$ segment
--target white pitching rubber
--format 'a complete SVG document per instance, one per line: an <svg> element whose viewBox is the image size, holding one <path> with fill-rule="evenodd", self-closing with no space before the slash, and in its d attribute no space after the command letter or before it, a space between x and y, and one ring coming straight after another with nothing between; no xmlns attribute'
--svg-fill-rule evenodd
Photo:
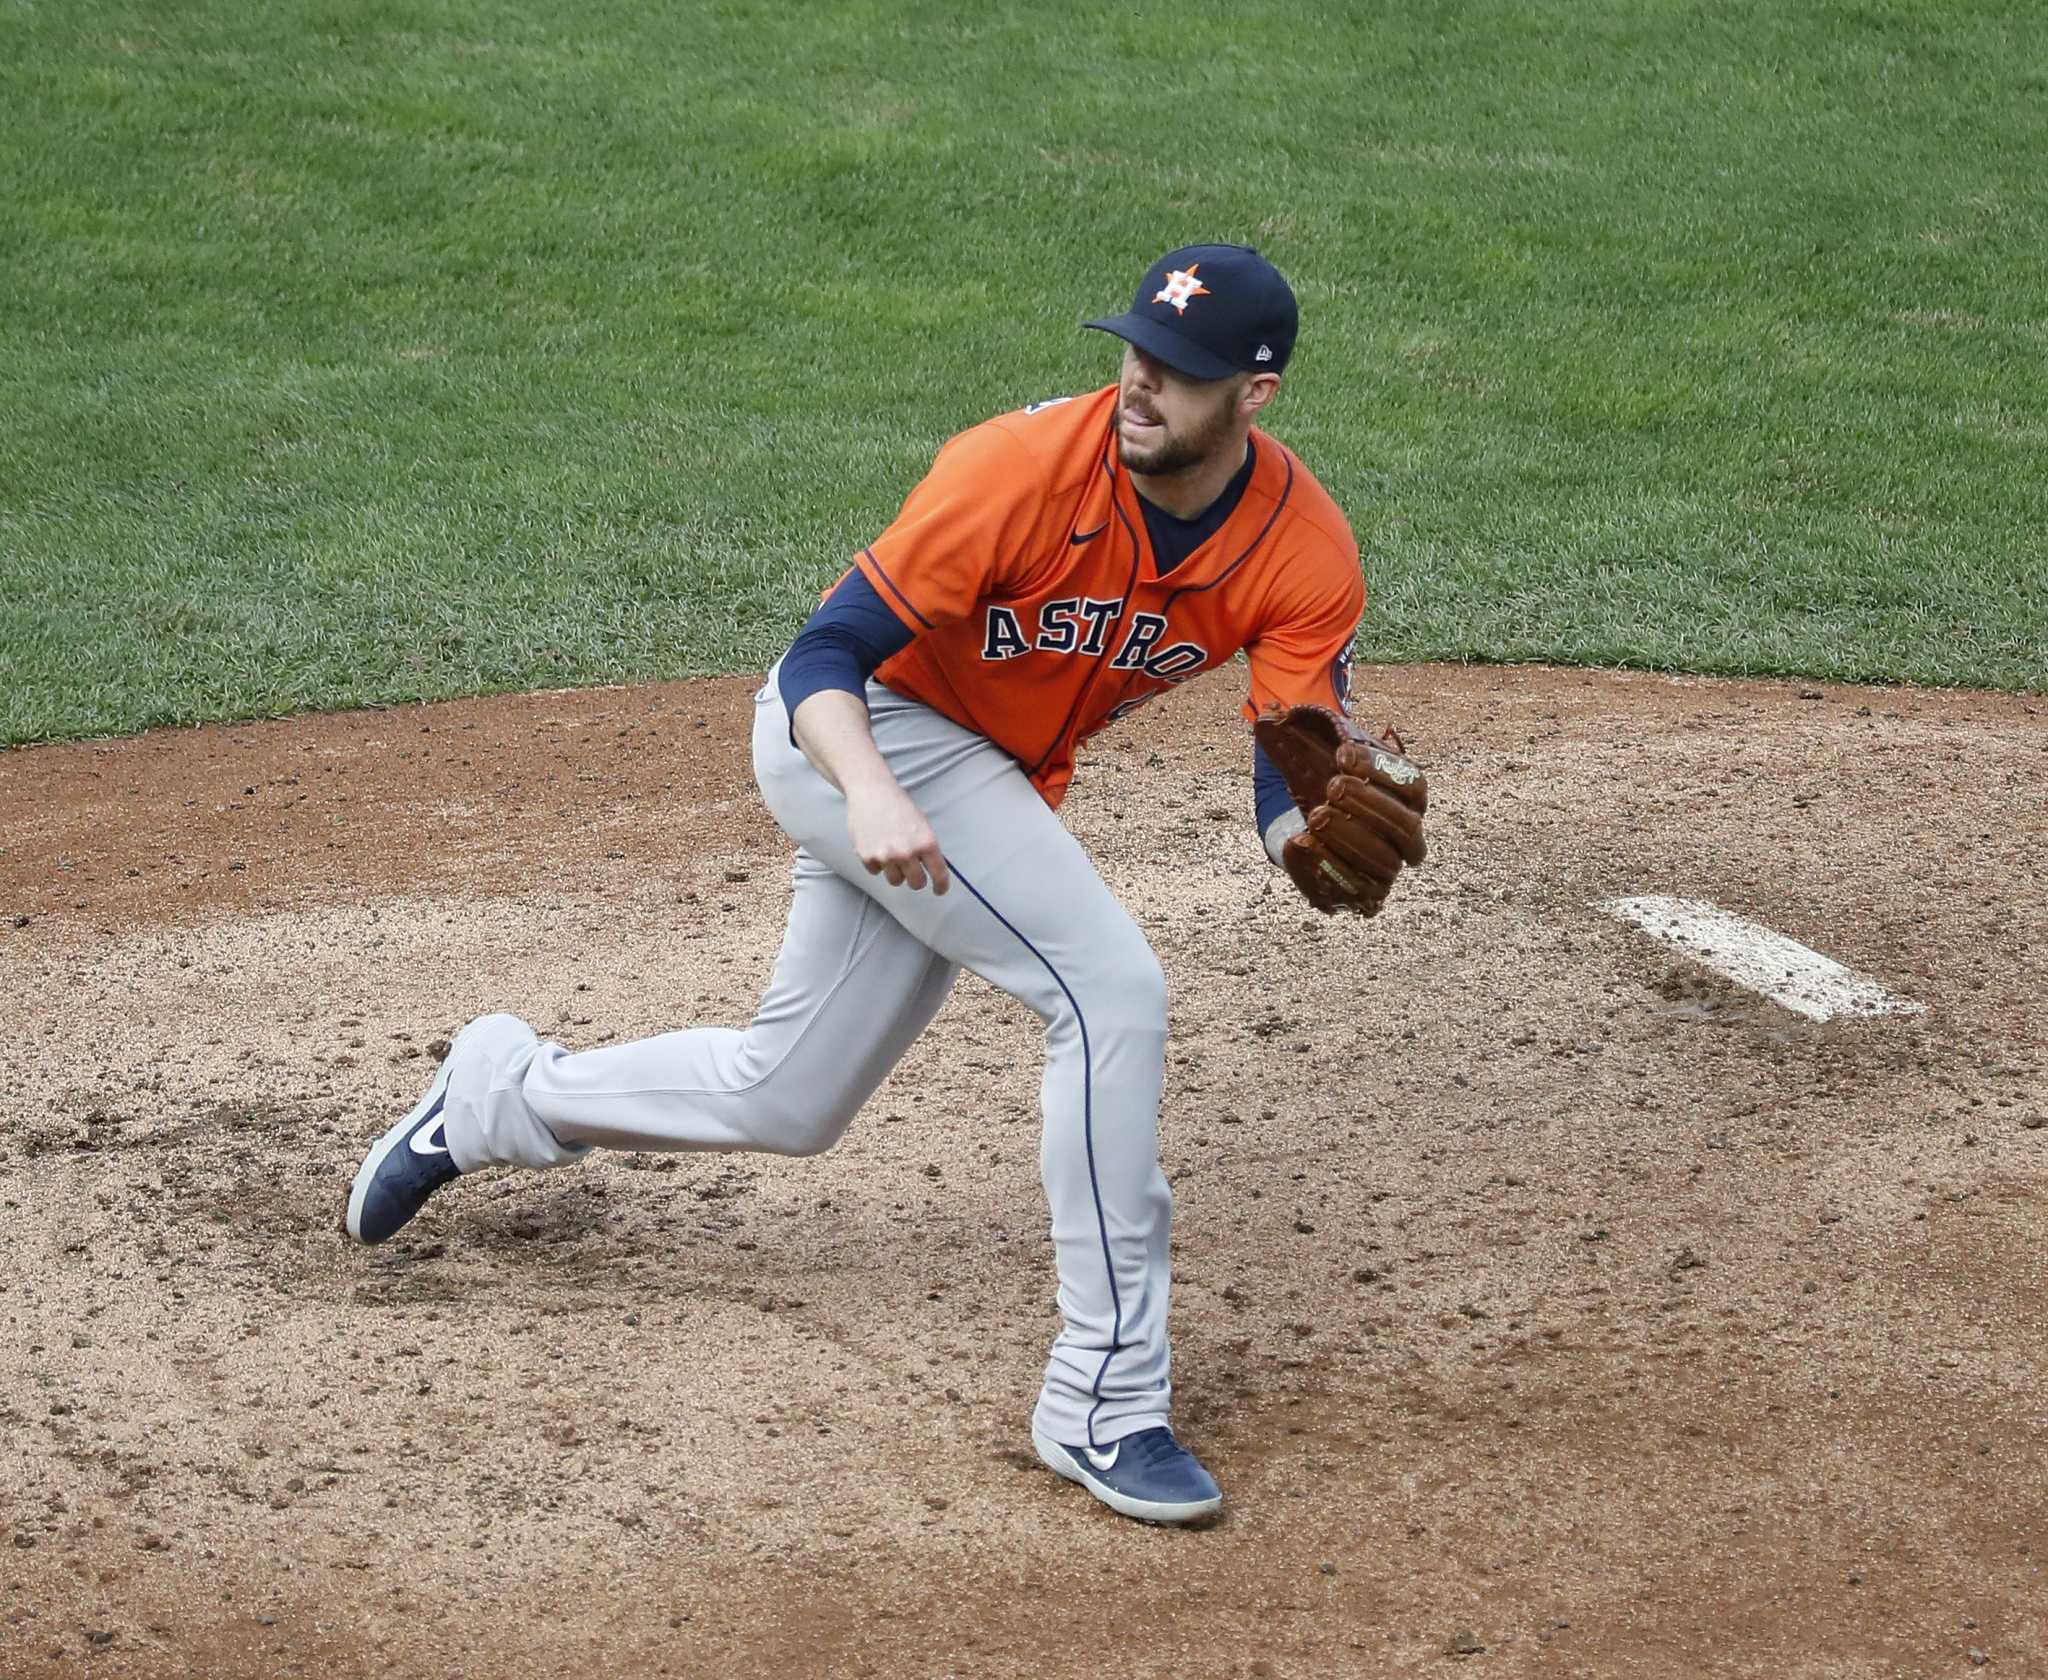
<svg viewBox="0 0 2048 1680"><path fill-rule="evenodd" d="M1793 939L1709 903L1675 897L1643 896L1604 901L1594 907L1638 928L1740 986L1763 995L1787 1009L1820 1023L1839 1017L1867 1017L1921 1012L1924 1006L1896 994Z"/></svg>

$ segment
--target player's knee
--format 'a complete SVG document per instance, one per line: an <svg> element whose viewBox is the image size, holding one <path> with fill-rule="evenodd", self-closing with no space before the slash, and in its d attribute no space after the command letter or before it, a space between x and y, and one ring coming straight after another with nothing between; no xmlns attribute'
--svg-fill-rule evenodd
<svg viewBox="0 0 2048 1680"><path fill-rule="evenodd" d="M1135 942L1094 988L1094 1000L1084 1008L1090 1028L1097 1033L1166 1033L1168 994L1165 972L1151 948L1140 940Z"/></svg>
<svg viewBox="0 0 2048 1680"><path fill-rule="evenodd" d="M845 1132L845 1122L829 1116L808 1115L804 1116L777 1116L775 1123L757 1130L757 1138L761 1148L767 1152L790 1157L811 1157L823 1154L832 1148Z"/></svg>
<svg viewBox="0 0 2048 1680"><path fill-rule="evenodd" d="M1144 951L1142 961L1133 964L1125 975L1123 983L1129 997L1131 1010L1149 1024L1156 1024L1163 1032L1167 1021L1169 1000L1167 979L1162 964L1148 946Z"/></svg>
<svg viewBox="0 0 2048 1680"><path fill-rule="evenodd" d="M829 1151L842 1138L854 1115L842 1106L814 1100L769 1103L755 1114L752 1128L756 1145L765 1152L792 1157L813 1157Z"/></svg>

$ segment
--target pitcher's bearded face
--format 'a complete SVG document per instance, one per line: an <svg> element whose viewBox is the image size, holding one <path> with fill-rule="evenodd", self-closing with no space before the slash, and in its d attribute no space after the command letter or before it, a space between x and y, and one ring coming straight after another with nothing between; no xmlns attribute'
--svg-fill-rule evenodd
<svg viewBox="0 0 2048 1680"><path fill-rule="evenodd" d="M1249 376L1237 375L1219 380L1197 380L1177 372L1133 345L1126 345L1120 377L1117 425L1120 459L1126 470L1147 475L1169 475L1200 467L1232 441L1234 412Z"/></svg>

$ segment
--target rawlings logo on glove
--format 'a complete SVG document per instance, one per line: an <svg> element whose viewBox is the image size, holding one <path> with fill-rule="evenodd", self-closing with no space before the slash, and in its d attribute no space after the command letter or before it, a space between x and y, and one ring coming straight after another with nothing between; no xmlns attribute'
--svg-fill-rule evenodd
<svg viewBox="0 0 2048 1680"><path fill-rule="evenodd" d="M1331 709L1310 705L1270 709L1254 723L1255 739L1282 775L1307 824L1304 830L1285 840L1281 862L1307 902L1325 914L1348 911L1367 917L1377 914L1404 866L1421 863L1427 854L1420 823L1427 808L1427 781L1390 726L1378 737Z"/></svg>

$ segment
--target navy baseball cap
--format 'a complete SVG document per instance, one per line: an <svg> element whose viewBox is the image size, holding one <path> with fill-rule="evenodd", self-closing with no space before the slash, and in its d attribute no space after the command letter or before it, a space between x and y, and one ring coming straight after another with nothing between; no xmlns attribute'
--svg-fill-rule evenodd
<svg viewBox="0 0 2048 1680"><path fill-rule="evenodd" d="M1197 379L1219 379L1242 373L1281 372L1289 359L1298 330L1296 297L1279 271L1253 247L1219 244L1185 246L1159 259L1142 279L1130 311L1083 325L1114 334L1184 374Z"/></svg>

